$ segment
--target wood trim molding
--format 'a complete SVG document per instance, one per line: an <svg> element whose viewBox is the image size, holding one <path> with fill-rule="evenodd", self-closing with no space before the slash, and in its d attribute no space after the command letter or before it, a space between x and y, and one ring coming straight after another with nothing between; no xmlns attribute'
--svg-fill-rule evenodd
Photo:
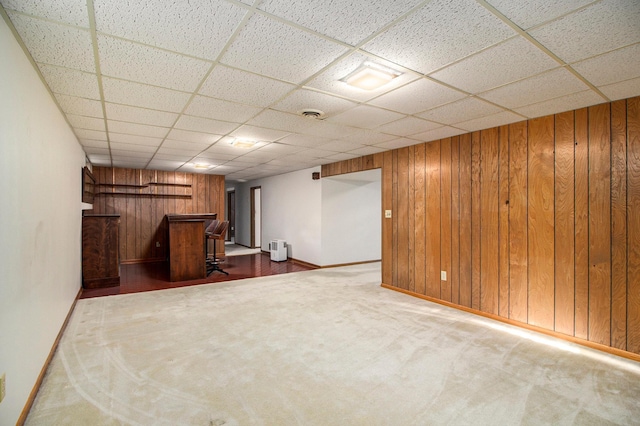
<svg viewBox="0 0 640 426"><path fill-rule="evenodd" d="M372 263L381 262L381 258L376 260L372 260L356 262L347 263L339 264L335 264L320 266L322 269L339 267L366 264Z"/></svg>
<svg viewBox="0 0 640 426"><path fill-rule="evenodd" d="M68 323L82 292L82 288L81 286L68 312L60 330L56 338L41 370L38 376L30 394L17 421L16 425L21 426L25 423L36 397L45 375Z"/></svg>
<svg viewBox="0 0 640 426"><path fill-rule="evenodd" d="M512 320L474 309L458 305L435 298L416 293L387 284L382 283L381 287L431 302L494 320L498 321L502 323L543 334L583 346L634 361L640 362L640 355L608 346L545 329L521 322Z"/></svg>

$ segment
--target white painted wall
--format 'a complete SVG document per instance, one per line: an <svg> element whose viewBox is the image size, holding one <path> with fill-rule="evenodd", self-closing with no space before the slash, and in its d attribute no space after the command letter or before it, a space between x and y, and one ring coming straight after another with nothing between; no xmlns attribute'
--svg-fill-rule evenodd
<svg viewBox="0 0 640 426"><path fill-rule="evenodd" d="M237 217L236 241L243 245L250 245L250 188L260 186L262 210L262 250L268 251L270 240L283 238L289 246L288 256L303 261L322 266L381 259L381 196L380 169L350 174L339 177L312 180L312 173L321 171L319 167L309 169L243 183L235 182Z"/></svg>
<svg viewBox="0 0 640 426"><path fill-rule="evenodd" d="M0 19L0 292L0 374L6 373L6 397L0 405L0 425L15 424L24 406L81 285L81 170L86 159L82 149L4 21Z"/></svg>
<svg viewBox="0 0 640 426"><path fill-rule="evenodd" d="M250 246L250 187L261 186L262 222L262 235L261 248L265 251L269 251L269 242L274 239L284 239L289 246L288 256L300 260L314 264L320 265L321 259L321 180L312 180L312 172L320 172L320 167L308 169L234 185L236 189L237 217L237 228L236 239L239 244Z"/></svg>
<svg viewBox="0 0 640 426"><path fill-rule="evenodd" d="M330 177L322 179L322 266L366 261L381 260L381 170L377 169Z"/></svg>

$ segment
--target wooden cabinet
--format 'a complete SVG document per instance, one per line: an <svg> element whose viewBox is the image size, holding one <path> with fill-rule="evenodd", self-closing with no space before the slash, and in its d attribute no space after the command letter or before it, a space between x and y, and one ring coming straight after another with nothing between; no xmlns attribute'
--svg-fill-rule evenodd
<svg viewBox="0 0 640 426"><path fill-rule="evenodd" d="M169 271L170 281L183 281L188 280L201 279L206 277L205 246L205 222L216 219L217 214L175 214L165 215L168 223L169 259Z"/></svg>
<svg viewBox="0 0 640 426"><path fill-rule="evenodd" d="M118 286L120 282L119 241L119 231L120 215L84 215L82 225L82 271L84 288L97 288Z"/></svg>

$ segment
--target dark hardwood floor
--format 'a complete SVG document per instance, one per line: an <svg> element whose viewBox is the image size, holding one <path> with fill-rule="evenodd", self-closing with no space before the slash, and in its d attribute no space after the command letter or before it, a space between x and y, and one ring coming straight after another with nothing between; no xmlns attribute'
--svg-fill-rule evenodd
<svg viewBox="0 0 640 426"><path fill-rule="evenodd" d="M205 279L186 281L170 282L167 262L156 262L121 265L120 276L120 285L116 287L93 289L83 289L80 299L104 296L133 293L194 285L229 281L241 279L309 270L315 268L290 260L279 262L271 261L268 253L248 255L232 256L224 258L220 266L229 274L228 276L219 272L214 272Z"/></svg>

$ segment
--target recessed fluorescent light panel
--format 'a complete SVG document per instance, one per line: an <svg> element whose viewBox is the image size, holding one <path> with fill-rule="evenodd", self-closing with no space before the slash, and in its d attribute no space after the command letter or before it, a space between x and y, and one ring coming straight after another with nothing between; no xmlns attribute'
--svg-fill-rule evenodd
<svg viewBox="0 0 640 426"><path fill-rule="evenodd" d="M230 142L232 146L240 148L249 148L253 147L256 143L256 141L241 139L235 139Z"/></svg>
<svg viewBox="0 0 640 426"><path fill-rule="evenodd" d="M203 163L195 163L193 167L196 169L203 170L208 169L212 166L211 165Z"/></svg>
<svg viewBox="0 0 640 426"><path fill-rule="evenodd" d="M365 90L376 90L402 74L401 72L394 70L372 62L364 62L360 67L339 81L341 81L354 87Z"/></svg>

